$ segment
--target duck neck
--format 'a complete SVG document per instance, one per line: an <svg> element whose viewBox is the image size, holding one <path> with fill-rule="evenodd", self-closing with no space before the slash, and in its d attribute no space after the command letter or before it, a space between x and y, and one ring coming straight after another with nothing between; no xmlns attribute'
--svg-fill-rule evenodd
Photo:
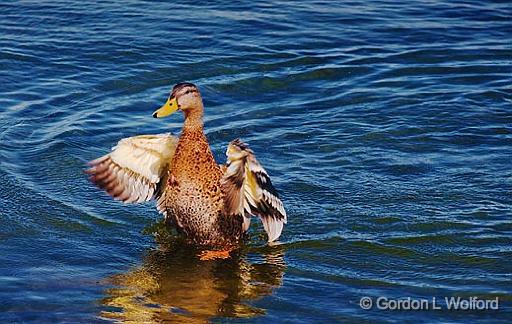
<svg viewBox="0 0 512 324"><path fill-rule="evenodd" d="M201 109L196 109L186 110L184 111L185 115L185 120L183 128L183 131L193 131L191 132L203 131L203 110L201 106Z"/></svg>

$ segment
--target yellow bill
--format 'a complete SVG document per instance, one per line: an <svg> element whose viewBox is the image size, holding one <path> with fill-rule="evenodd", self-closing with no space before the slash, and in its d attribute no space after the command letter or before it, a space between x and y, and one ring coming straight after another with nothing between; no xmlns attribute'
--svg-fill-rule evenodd
<svg viewBox="0 0 512 324"><path fill-rule="evenodd" d="M160 118L165 117L170 115L178 110L178 104L176 98L169 98L163 106L154 112L152 116L155 118Z"/></svg>

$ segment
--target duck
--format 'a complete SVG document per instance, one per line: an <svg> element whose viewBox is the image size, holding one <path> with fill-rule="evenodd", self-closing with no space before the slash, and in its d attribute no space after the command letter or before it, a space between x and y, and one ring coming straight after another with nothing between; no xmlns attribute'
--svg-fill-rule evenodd
<svg viewBox="0 0 512 324"><path fill-rule="evenodd" d="M127 203L140 203L154 200L158 211L163 214L164 218L187 242L200 247L208 247L206 251L222 253L212 256L225 257L246 238L253 215L261 220L269 242L275 242L280 236L287 221L287 216L283 203L268 174L247 144L237 138L228 144L226 152L226 163L221 165L216 162L204 131L204 109L202 97L198 88L194 83L180 82L173 87L164 105L155 111L152 116L156 118L164 118L181 110L185 118L179 138L170 134L140 135L121 139L109 153L88 163L89 167L86 171L91 181L114 199Z"/></svg>

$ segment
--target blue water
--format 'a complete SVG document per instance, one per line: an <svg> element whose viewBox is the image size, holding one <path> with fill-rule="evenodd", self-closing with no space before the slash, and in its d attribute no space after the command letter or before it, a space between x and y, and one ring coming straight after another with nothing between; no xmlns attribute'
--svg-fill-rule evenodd
<svg viewBox="0 0 512 324"><path fill-rule="evenodd" d="M125 1L117 4L73 0L2 2L0 25L0 320L4 322L101 322L121 320L136 322L355 322L382 321L509 322L512 316L512 7L508 1L261 1L242 4L233 1L164 3ZM150 115L164 101L172 84L182 81L194 82L200 87L206 107L206 132L218 161L223 163L226 143L239 136L250 144L280 192L290 217L279 246L267 247L261 226L251 228L251 242L231 259L203 262L174 240L151 203L127 206L112 200L89 183L83 172L84 162L104 154L122 137L167 132L179 133L183 118L177 115L158 121ZM359 302L363 296L388 298L477 297L481 299L499 298L499 310L399 310L361 309Z"/></svg>

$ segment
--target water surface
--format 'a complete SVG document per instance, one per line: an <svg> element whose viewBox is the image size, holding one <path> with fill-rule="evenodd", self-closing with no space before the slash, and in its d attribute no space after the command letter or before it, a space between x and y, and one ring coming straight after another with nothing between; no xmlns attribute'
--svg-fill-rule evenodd
<svg viewBox="0 0 512 324"><path fill-rule="evenodd" d="M512 11L509 1L467 1L261 1L242 4L233 1L165 3L126 0L123 5L84 1L24 1L0 3L0 221L0 320L7 322L36 321L97 322L123 320L139 322L271 322L433 321L462 322L489 320L506 322L511 319L512 157ZM192 252L175 241L162 224L153 203L129 206L113 201L91 185L83 174L84 162L106 153L121 137L168 132L179 134L182 116L155 121L150 114L164 101L172 84L186 80L200 85L206 108L206 132L218 161L222 163L227 143L238 136L248 142L270 174L285 203L290 219L278 246L266 246L261 226L251 228L251 242L231 259L200 263ZM358 304L362 296L427 298L453 296L500 299L500 311L402 311L362 310Z"/></svg>

